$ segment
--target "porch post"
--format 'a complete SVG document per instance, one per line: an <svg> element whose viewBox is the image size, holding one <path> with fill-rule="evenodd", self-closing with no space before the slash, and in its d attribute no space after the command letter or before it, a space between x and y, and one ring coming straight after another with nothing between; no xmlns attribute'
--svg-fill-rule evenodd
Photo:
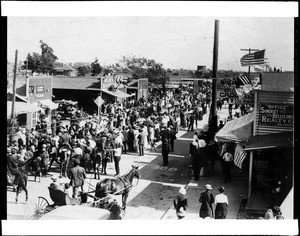
<svg viewBox="0 0 300 236"><path fill-rule="evenodd" d="M248 201L249 201L251 193L252 178L253 162L253 151L250 151L250 155L249 166L249 175L248 190L248 198L247 196Z"/></svg>

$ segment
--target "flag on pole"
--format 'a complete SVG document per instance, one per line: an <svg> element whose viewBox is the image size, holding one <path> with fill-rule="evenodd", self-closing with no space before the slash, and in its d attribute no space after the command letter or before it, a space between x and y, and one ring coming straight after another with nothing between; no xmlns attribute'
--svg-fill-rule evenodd
<svg viewBox="0 0 300 236"><path fill-rule="evenodd" d="M245 158L247 154L241 146L240 144L237 144L235 149L234 160L234 164L240 168L241 170L242 166L242 163Z"/></svg>
<svg viewBox="0 0 300 236"><path fill-rule="evenodd" d="M241 66L247 66L260 65L265 63L264 59L265 49L256 52L244 55L240 60L241 64Z"/></svg>

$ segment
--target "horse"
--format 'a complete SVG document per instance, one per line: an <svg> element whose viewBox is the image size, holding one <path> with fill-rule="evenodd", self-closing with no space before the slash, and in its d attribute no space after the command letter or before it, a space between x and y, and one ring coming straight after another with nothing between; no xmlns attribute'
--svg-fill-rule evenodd
<svg viewBox="0 0 300 236"><path fill-rule="evenodd" d="M12 185L14 185L13 186L15 190L15 184L17 187L16 192L16 196L15 200L17 204L18 202L18 196L22 188L25 192L26 196L26 202L28 199L28 192L27 188L28 172L29 172L31 163L35 160L35 157L32 157L32 158L23 163L19 164L15 163L13 159L11 158L7 158L7 171L8 183Z"/></svg>
<svg viewBox="0 0 300 236"><path fill-rule="evenodd" d="M116 176L116 178L109 179L109 178L104 179L96 184L95 197L100 198L108 197L107 196L108 194L121 195L122 193L122 208L125 212L128 195L132 188L132 182L134 177L139 178L138 166L133 166L132 164L132 169L126 174L122 176Z"/></svg>

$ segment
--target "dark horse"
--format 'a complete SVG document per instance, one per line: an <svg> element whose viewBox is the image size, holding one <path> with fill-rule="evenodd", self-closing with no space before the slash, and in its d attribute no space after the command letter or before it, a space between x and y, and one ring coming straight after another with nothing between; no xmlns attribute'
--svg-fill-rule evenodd
<svg viewBox="0 0 300 236"><path fill-rule="evenodd" d="M132 164L132 169L126 174L122 176L117 176L116 178L112 178L112 179L107 178L101 181L100 181L96 184L95 197L100 198L108 197L106 196L109 194L113 194L118 195L122 194L122 207L125 212L128 195L130 191L132 188L132 182L134 177L139 178L138 166L133 166Z"/></svg>
<svg viewBox="0 0 300 236"><path fill-rule="evenodd" d="M18 164L16 163L10 158L7 159L7 178L8 184L12 184L14 188L15 184L17 187L16 192L16 196L15 200L17 204L18 201L18 196L22 188L25 192L26 196L26 202L28 199L28 193L27 186L28 174L30 167L31 163L35 160L35 157L32 158L23 163Z"/></svg>

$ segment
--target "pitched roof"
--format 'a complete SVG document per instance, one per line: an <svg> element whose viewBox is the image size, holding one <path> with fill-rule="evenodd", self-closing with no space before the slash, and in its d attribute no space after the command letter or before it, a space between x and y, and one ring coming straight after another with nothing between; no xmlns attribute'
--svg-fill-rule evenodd
<svg viewBox="0 0 300 236"><path fill-rule="evenodd" d="M99 90L100 88L100 79L93 77L53 77L53 89L64 89L83 90L89 89L94 90Z"/></svg>
<svg viewBox="0 0 300 236"><path fill-rule="evenodd" d="M261 90L265 91L284 92L294 92L294 72L264 72L266 73L262 73L261 86Z"/></svg>

